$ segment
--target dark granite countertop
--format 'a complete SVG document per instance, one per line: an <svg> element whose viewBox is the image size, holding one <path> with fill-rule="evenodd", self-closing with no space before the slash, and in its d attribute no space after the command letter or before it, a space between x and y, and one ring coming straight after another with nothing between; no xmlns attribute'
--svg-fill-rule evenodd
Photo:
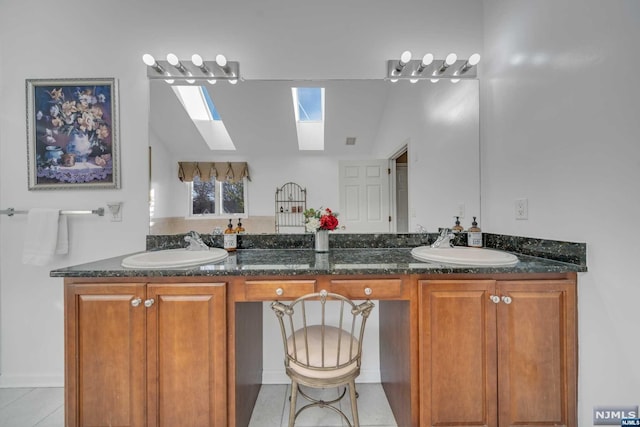
<svg viewBox="0 0 640 427"><path fill-rule="evenodd" d="M223 261L191 267L164 269L134 269L121 267L121 262L127 255L54 270L49 274L53 277L133 277L226 276L258 276L349 275L443 274L466 273L494 274L499 273L562 273L587 271L582 255L576 257L583 261L577 262L570 261L574 256L566 256L566 245L561 245L562 250L550 250L551 245L544 241L529 239L535 241L537 246L544 248L543 252L561 252L561 260L529 255L516 251L509 247L509 252L516 254L520 260L516 265L505 267L485 267L426 262L415 259L411 254L411 247L374 247L368 244L348 248L340 247L332 247L329 253L316 253L313 249L302 247L293 249L267 248L240 249ZM576 245L587 254L583 244L567 244ZM156 249L166 249L168 245L158 245ZM531 242L526 241L524 246L531 246ZM496 239L502 242L509 239Z"/></svg>

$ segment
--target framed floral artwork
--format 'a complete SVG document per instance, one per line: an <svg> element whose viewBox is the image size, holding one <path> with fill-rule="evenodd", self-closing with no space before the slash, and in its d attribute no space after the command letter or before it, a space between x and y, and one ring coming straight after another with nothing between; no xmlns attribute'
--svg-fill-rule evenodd
<svg viewBox="0 0 640 427"><path fill-rule="evenodd" d="M117 82L114 78L90 79L26 79L27 111L28 170L29 190L51 189L96 188L120 189L118 125L118 99Z"/></svg>

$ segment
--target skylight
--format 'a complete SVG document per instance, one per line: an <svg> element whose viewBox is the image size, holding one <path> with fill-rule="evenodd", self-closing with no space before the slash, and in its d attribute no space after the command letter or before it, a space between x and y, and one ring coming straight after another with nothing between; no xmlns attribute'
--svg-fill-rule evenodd
<svg viewBox="0 0 640 427"><path fill-rule="evenodd" d="M220 121L221 119L219 114L207 90L201 87L200 88L201 90L204 98L209 109L211 113L212 119L215 120Z"/></svg>
<svg viewBox="0 0 640 427"><path fill-rule="evenodd" d="M318 87L303 87L297 88L293 87L292 93L299 149L302 150L324 150L324 121L325 89Z"/></svg>
<svg viewBox="0 0 640 427"><path fill-rule="evenodd" d="M211 150L235 150L235 147L208 91L205 87L199 86L172 86L173 91L178 98L201 135Z"/></svg>
<svg viewBox="0 0 640 427"><path fill-rule="evenodd" d="M324 102L324 88L312 87L303 87L299 88L294 88L294 98L297 104L296 113L296 121L302 122L321 121L324 119L324 110L323 106Z"/></svg>
<svg viewBox="0 0 640 427"><path fill-rule="evenodd" d="M213 120L212 112L208 102L205 98L204 92L207 92L200 86L172 86L172 88L176 94L192 120Z"/></svg>

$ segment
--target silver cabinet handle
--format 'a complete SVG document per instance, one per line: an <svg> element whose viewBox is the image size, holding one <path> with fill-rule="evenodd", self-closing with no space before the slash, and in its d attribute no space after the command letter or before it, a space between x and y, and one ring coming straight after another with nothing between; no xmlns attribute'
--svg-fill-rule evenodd
<svg viewBox="0 0 640 427"><path fill-rule="evenodd" d="M498 304L500 301L500 297L496 295L492 295L491 294L490 299L493 303Z"/></svg>
<svg viewBox="0 0 640 427"><path fill-rule="evenodd" d="M511 304L512 300L512 298L508 296L502 296L502 301L506 304Z"/></svg>
<svg viewBox="0 0 640 427"><path fill-rule="evenodd" d="M284 294L284 290L281 288L277 288L275 292L277 296L282 296Z"/></svg>
<svg viewBox="0 0 640 427"><path fill-rule="evenodd" d="M141 304L142 300L142 299L138 297L132 300L131 301L131 306L133 307L137 307Z"/></svg>
<svg viewBox="0 0 640 427"><path fill-rule="evenodd" d="M144 303L145 307L149 308L150 307L154 304L155 300L152 298L150 299L146 299Z"/></svg>
<svg viewBox="0 0 640 427"><path fill-rule="evenodd" d="M369 296L372 295L372 291L373 292L371 288L368 287L364 289L364 291L365 295Z"/></svg>

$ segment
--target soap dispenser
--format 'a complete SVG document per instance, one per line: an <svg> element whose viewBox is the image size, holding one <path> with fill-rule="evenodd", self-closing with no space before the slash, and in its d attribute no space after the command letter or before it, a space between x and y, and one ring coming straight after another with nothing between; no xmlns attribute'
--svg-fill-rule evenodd
<svg viewBox="0 0 640 427"><path fill-rule="evenodd" d="M482 239L482 234L481 230L478 226L475 216L473 218L472 226L468 230L467 236L468 240L467 245L470 247L482 247L483 244Z"/></svg>
<svg viewBox="0 0 640 427"><path fill-rule="evenodd" d="M452 227L452 231L456 233L461 232L463 231L463 227L461 225L459 220L459 216L455 216L456 219L454 227Z"/></svg>
<svg viewBox="0 0 640 427"><path fill-rule="evenodd" d="M245 233L245 228L243 227L241 222L239 218L238 221L236 229L235 227L235 232L236 234L240 234Z"/></svg>
<svg viewBox="0 0 640 427"><path fill-rule="evenodd" d="M230 252L236 251L237 245L237 236L233 227L232 221L230 218L227 228L224 232L224 238L223 245L224 249Z"/></svg>

